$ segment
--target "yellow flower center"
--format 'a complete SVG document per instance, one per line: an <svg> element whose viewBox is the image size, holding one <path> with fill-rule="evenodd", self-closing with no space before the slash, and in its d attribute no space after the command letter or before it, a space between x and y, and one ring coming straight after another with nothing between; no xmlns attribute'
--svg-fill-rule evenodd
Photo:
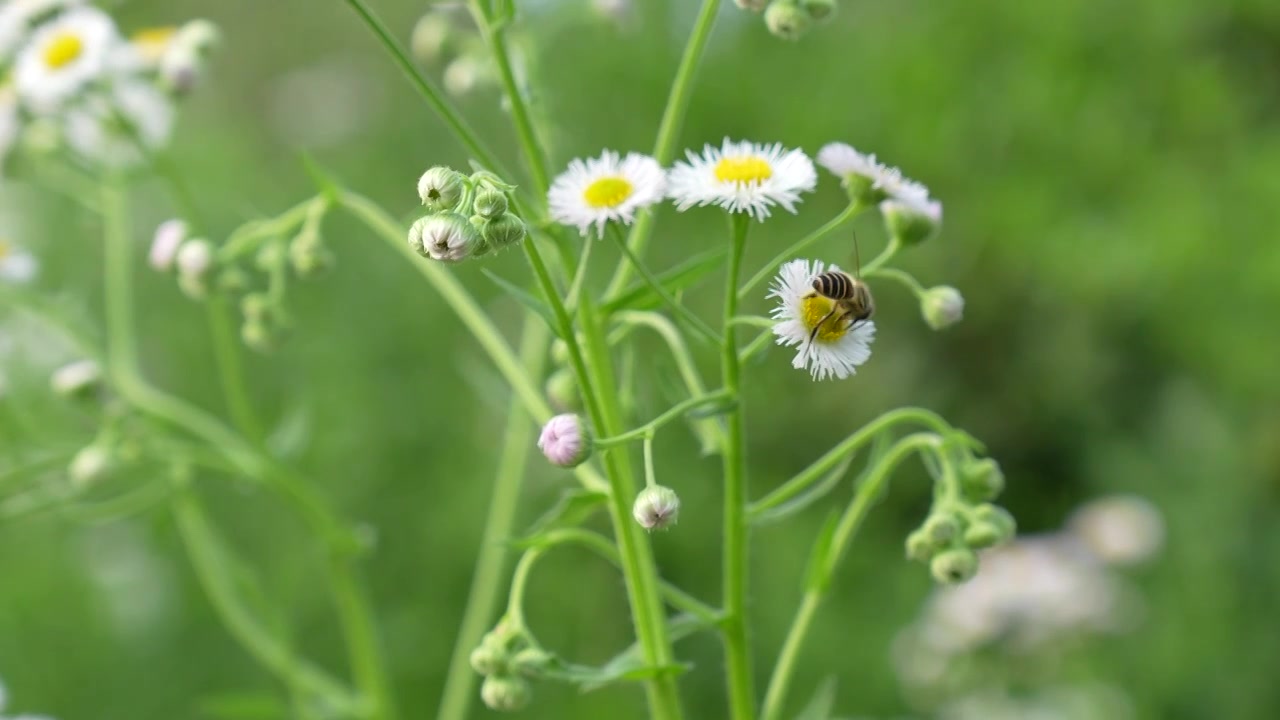
<svg viewBox="0 0 1280 720"><path fill-rule="evenodd" d="M68 32L64 32L55 36L44 48L44 59L47 66L55 70L60 69L76 60L83 53L83 42L78 35Z"/></svg>
<svg viewBox="0 0 1280 720"><path fill-rule="evenodd" d="M754 156L734 158L725 157L718 162L715 168L716 179L721 182L729 182L741 184L757 183L769 179L773 174L772 169L768 162L762 158Z"/></svg>
<svg viewBox="0 0 1280 720"><path fill-rule="evenodd" d="M626 201L634 192L634 186L627 180L620 177L605 177L592 182L583 193L583 199L591 207L597 209L616 207Z"/></svg>
<svg viewBox="0 0 1280 720"><path fill-rule="evenodd" d="M813 296L802 299L802 318L805 328L811 332L821 322L821 326L815 337L815 341L832 342L838 340L846 334L849 328L850 324L847 318L842 318L843 312L838 309L832 312L836 305L831 299L818 295Z"/></svg>
<svg viewBox="0 0 1280 720"><path fill-rule="evenodd" d="M0 238L0 260L3 260L7 257L12 253L12 246L6 241Z"/></svg>
<svg viewBox="0 0 1280 720"><path fill-rule="evenodd" d="M142 29L131 36L130 40L132 44L147 60L157 61L167 49L177 31L175 25Z"/></svg>

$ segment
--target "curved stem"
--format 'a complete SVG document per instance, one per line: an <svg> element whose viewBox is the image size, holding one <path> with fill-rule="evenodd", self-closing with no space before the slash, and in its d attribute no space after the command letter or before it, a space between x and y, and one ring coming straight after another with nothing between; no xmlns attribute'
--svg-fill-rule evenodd
<svg viewBox="0 0 1280 720"><path fill-rule="evenodd" d="M208 319L212 338L215 362L228 411L237 429L254 444L260 444L264 438L262 428L249 397L239 351L238 337L231 318L231 311L225 298L212 298L206 303Z"/></svg>
<svg viewBox="0 0 1280 720"><path fill-rule="evenodd" d="M707 340L717 344L721 341L716 332L709 327L704 321L672 296L662 284L660 280L653 275L631 249L615 226L611 225L608 234L614 238L629 264L633 266L645 282L663 301L666 305L692 329Z"/></svg>
<svg viewBox="0 0 1280 720"><path fill-rule="evenodd" d="M884 249L866 265L862 269L862 274L867 275L874 274L894 257L901 248L901 241L896 237L891 237Z"/></svg>
<svg viewBox="0 0 1280 720"><path fill-rule="evenodd" d="M745 214L732 214L730 218L732 236L728 270L725 279L724 321L722 355L722 380L725 391L740 400L727 414L725 445L723 455L724 493L724 518L723 597L725 617L722 627L726 655L731 716L734 720L751 720L755 713L750 651L746 621L748 556L745 433L740 387L740 367L733 319L737 314L738 282L749 219Z"/></svg>
<svg viewBox="0 0 1280 720"><path fill-rule="evenodd" d="M709 40L720 5L720 0L704 0L674 78L660 125L653 155L662 166L668 166L675 155L675 146L686 115L693 88L693 81ZM654 219L653 212L641 212L628 236L627 245L636 256L642 258L651 235ZM631 265L620 264L602 297L615 297L630 280Z"/></svg>
<svg viewBox="0 0 1280 720"><path fill-rule="evenodd" d="M936 447L940 443L938 436L931 433L917 433L899 440L869 473L838 523L832 539L824 573L828 578L839 563L870 508L880 495L893 470L913 452L931 446ZM786 637L766 693L761 720L778 720L782 718L786 697L801 647L814 617L829 587L829 582L812 584L807 590Z"/></svg>
<svg viewBox="0 0 1280 720"><path fill-rule="evenodd" d="M865 207L858 202L854 200L838 215L828 222L799 240L783 251L779 253L768 262L739 289L738 293L739 299L744 299L750 292L754 288L775 272L782 263L794 257L807 248L838 228L855 218Z"/></svg>
<svg viewBox="0 0 1280 720"><path fill-rule="evenodd" d="M873 277L883 277L894 280L910 289L916 297L920 297L924 295L926 290L916 278L910 274L902 270L894 268L878 268L864 273L864 277L868 278Z"/></svg>
<svg viewBox="0 0 1280 720"><path fill-rule="evenodd" d="M635 429L613 436L599 439L595 441L596 446L606 448L623 444L635 440L651 437L656 430L671 421L681 417L695 408L720 402L733 396L725 390L690 398L679 403L647 423Z"/></svg>

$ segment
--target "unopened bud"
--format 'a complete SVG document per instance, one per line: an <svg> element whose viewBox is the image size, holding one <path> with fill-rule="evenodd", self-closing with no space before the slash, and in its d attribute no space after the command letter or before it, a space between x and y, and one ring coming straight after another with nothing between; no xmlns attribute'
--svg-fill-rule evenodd
<svg viewBox="0 0 1280 720"><path fill-rule="evenodd" d="M486 706L493 710L504 711L515 711L520 710L527 706L531 698L532 693L529 683L523 678L515 676L491 675L484 680L481 689L481 697Z"/></svg>
<svg viewBox="0 0 1280 720"><path fill-rule="evenodd" d="M417 189L423 205L431 212L441 212L454 210L461 199L465 185L465 177L460 173L448 167L442 166L437 166L429 169L419 178Z"/></svg>
<svg viewBox="0 0 1280 720"><path fill-rule="evenodd" d="M245 271L239 267L233 266L229 266L218 273L217 280L217 289L221 292L230 295L235 295L241 293L249 287L250 281L249 277Z"/></svg>
<svg viewBox="0 0 1280 720"><path fill-rule="evenodd" d="M259 321L264 320L271 306L269 298L263 293L258 292L245 295L240 302L240 308L242 313L246 319Z"/></svg>
<svg viewBox="0 0 1280 720"><path fill-rule="evenodd" d="M502 249L520 242L526 237L527 229L523 221L518 217L510 213L505 213L500 216L487 222L483 229L484 238L496 249Z"/></svg>
<svg viewBox="0 0 1280 720"><path fill-rule="evenodd" d="M411 36L410 45L414 58L419 62L426 64L434 63L441 55L444 50L451 31L449 20L443 12L429 12L415 23Z"/></svg>
<svg viewBox="0 0 1280 720"><path fill-rule="evenodd" d="M753 12L762 12L768 4L769 0L734 0L736 5L741 9Z"/></svg>
<svg viewBox="0 0 1280 720"><path fill-rule="evenodd" d="M445 262L458 262L473 256L481 248L482 239L475 229L467 219L453 212L443 212L438 214L425 216L414 223L409 232L409 243L417 251L424 256Z"/></svg>
<svg viewBox="0 0 1280 720"><path fill-rule="evenodd" d="M94 360L84 359L62 366L52 374L50 382L52 390L58 395L66 398L85 399L96 393L102 387L102 371L98 363Z"/></svg>
<svg viewBox="0 0 1280 720"><path fill-rule="evenodd" d="M179 285L183 292L193 299L202 299L207 295L209 287L209 274L214 264L214 255L212 245L205 239L192 239L181 244L175 260L179 275Z"/></svg>
<svg viewBox="0 0 1280 720"><path fill-rule="evenodd" d="M521 674L530 677L538 677L555 662L555 656L545 650L530 647L517 652L512 661L513 668Z"/></svg>
<svg viewBox="0 0 1280 720"><path fill-rule="evenodd" d="M112 462L111 453L104 447L94 444L81 449L73 458L68 468L68 472L72 485L77 489L86 489L105 476L110 469Z"/></svg>
<svg viewBox="0 0 1280 720"><path fill-rule="evenodd" d="M550 374L545 385L545 390L548 400L554 408L563 412L567 412L581 409L581 399L573 373L568 368L562 368Z"/></svg>
<svg viewBox="0 0 1280 720"><path fill-rule="evenodd" d="M948 286L937 286L926 291L921 300L921 311L924 318L929 327L935 330L941 330L959 322L963 318L964 302L963 296L955 288Z"/></svg>
<svg viewBox="0 0 1280 720"><path fill-rule="evenodd" d="M1012 538L1016 531L1016 520L1010 512L1004 508L990 503L985 503L976 507L971 514L972 521L976 524L986 524L994 526L1004 538Z"/></svg>
<svg viewBox="0 0 1280 720"><path fill-rule="evenodd" d="M539 448L552 464L568 468L576 467L584 462L592 455L593 443L590 432L585 428L582 418L575 414L561 414L552 418L544 425L537 443Z"/></svg>
<svg viewBox="0 0 1280 720"><path fill-rule="evenodd" d="M188 238L188 228L186 223L179 219L171 219L160 224L155 231L149 253L148 261L151 267L158 272L167 272L173 268L181 244Z"/></svg>
<svg viewBox="0 0 1280 720"><path fill-rule="evenodd" d="M320 235L315 231L301 233L292 240L288 250L290 262L297 274L301 277L313 277L331 268L334 262L332 254L324 245Z"/></svg>
<svg viewBox="0 0 1280 720"><path fill-rule="evenodd" d="M999 526L988 522L973 522L965 531L963 538L964 543L970 548L975 550L988 548L1002 543L1009 539L1009 535Z"/></svg>
<svg viewBox="0 0 1280 720"><path fill-rule="evenodd" d="M492 189L487 189L478 193L473 205L473 212L486 220L492 220L498 218L507 212L508 202L505 194L500 191Z"/></svg>
<svg viewBox="0 0 1280 720"><path fill-rule="evenodd" d="M275 336L263 320L247 319L241 326L241 338L246 346L258 352L265 353L272 352L276 346Z"/></svg>
<svg viewBox="0 0 1280 720"><path fill-rule="evenodd" d="M647 530L664 529L676 523L678 518L680 501L674 490L663 486L651 486L640 492L635 501L633 508L633 515L637 522Z"/></svg>
<svg viewBox="0 0 1280 720"><path fill-rule="evenodd" d="M934 557L930 564L931 573L939 583L948 584L954 584L963 582L969 579L977 572L977 556L971 549L961 547L945 550Z"/></svg>
<svg viewBox="0 0 1280 720"><path fill-rule="evenodd" d="M922 529L918 529L910 534L906 541L906 554L909 559L920 562L928 562L933 556L936 551L937 547L927 533Z"/></svg>
<svg viewBox="0 0 1280 720"><path fill-rule="evenodd" d="M1005 478L997 462L989 458L972 460L963 464L960 470L960 479L961 489L965 496L974 501L984 501L992 499L999 495L1005 486Z"/></svg>
<svg viewBox="0 0 1280 720"><path fill-rule="evenodd" d="M941 513L932 515L925 522L922 529L927 538L936 546L946 545L960 534L960 524L954 515Z"/></svg>
<svg viewBox="0 0 1280 720"><path fill-rule="evenodd" d="M495 643L486 641L472 651L469 658L471 666L477 673L486 676L504 673L507 669L507 660L505 651Z"/></svg>
<svg viewBox="0 0 1280 720"><path fill-rule="evenodd" d="M812 20L823 21L829 20L835 13L836 9L836 4L835 0L801 0L801 6Z"/></svg>
<svg viewBox="0 0 1280 720"><path fill-rule="evenodd" d="M771 33L778 37L788 40L797 40L809 30L813 21L808 13L797 4L797 0L775 0L765 10L764 19L767 27Z"/></svg>
<svg viewBox="0 0 1280 720"><path fill-rule="evenodd" d="M941 226L942 218L942 204L936 200L922 199L918 200L886 199L880 203L880 209L885 221L886 228L892 237L896 238L904 245L910 246L921 243L935 235Z"/></svg>

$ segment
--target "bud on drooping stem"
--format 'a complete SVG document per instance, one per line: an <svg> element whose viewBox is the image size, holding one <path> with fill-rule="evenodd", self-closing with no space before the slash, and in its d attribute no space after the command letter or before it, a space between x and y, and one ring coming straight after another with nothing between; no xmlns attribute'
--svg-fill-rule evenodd
<svg viewBox="0 0 1280 720"><path fill-rule="evenodd" d="M887 199L881 202L879 207L884 218L886 227L891 236L896 238L905 246L918 244L933 237L940 228L942 220L942 205L939 201L912 197L907 199Z"/></svg>
<svg viewBox="0 0 1280 720"><path fill-rule="evenodd" d="M558 466L568 468L576 467L584 462L591 456L593 449L593 441L590 433L585 427L581 417L574 414L561 414L552 418L543 426L537 445L551 463Z"/></svg>
<svg viewBox="0 0 1280 720"><path fill-rule="evenodd" d="M924 318L929 327L935 330L941 330L959 322L963 318L964 302L963 296L955 288L948 286L937 286L926 291L921 298L921 311Z"/></svg>
<svg viewBox="0 0 1280 720"><path fill-rule="evenodd" d="M664 529L677 522L680 505L680 501L675 491L667 487L654 485L645 489L638 494L633 507L633 515L637 522L647 530Z"/></svg>

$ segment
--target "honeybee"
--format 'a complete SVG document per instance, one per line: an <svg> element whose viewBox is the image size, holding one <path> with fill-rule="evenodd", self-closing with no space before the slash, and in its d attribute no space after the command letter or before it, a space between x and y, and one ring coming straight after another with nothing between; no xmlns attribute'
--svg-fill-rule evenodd
<svg viewBox="0 0 1280 720"><path fill-rule="evenodd" d="M812 281L813 292L804 297L809 298L820 296L834 301L832 309L817 322L811 332L808 341L811 344L824 324L834 316L835 327L847 330L853 328L856 324L871 319L875 310L875 302L869 286L857 276L852 276L836 269L818 274ZM860 258L857 262L857 275L860 275ZM855 233L855 257L857 253L857 239Z"/></svg>

